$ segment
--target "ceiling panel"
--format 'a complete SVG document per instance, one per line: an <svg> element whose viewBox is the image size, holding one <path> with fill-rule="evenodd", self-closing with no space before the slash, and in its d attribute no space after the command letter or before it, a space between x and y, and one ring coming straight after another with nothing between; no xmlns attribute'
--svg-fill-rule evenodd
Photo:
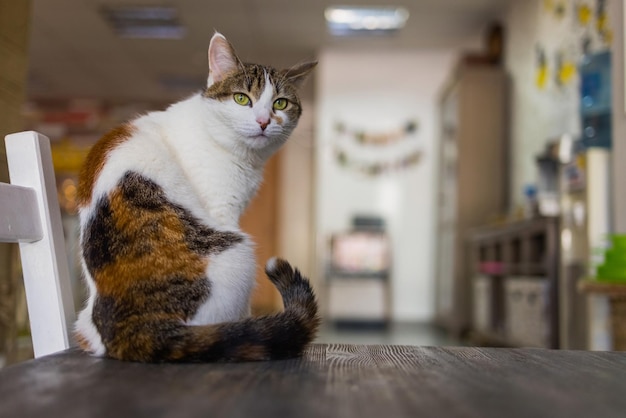
<svg viewBox="0 0 626 418"><path fill-rule="evenodd" d="M182 0L174 1L148 0L33 0L33 18L32 22L29 96L34 97L65 97L71 96L126 100L134 97L138 100L175 100L197 83L204 83L207 71L206 50L214 29L224 33L245 61L256 61L282 67L313 58L320 49L328 47L352 50L387 50L399 48L461 48L476 41L486 25L506 9L508 0L397 0L393 4L407 7L411 14L406 28L396 36L379 39L336 39L327 34L323 14L325 7L336 3L326 0ZM103 6L135 5L174 5L179 9L181 22L187 27L187 36L181 40L130 40L117 37L99 12ZM340 0L338 4L372 5L391 4L377 0Z"/></svg>

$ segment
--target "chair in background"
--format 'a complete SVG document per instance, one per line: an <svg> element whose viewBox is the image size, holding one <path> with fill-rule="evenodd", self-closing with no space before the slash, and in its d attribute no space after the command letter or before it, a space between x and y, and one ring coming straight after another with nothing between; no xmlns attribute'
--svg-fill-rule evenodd
<svg viewBox="0 0 626 418"><path fill-rule="evenodd" d="M70 348L72 344L70 333L76 315L71 291L69 271L65 251L64 238L54 172L52 162L49 139L36 132L29 131L6 135L5 141L10 180L11 184L0 183L0 242L10 242L19 244L33 346L35 358Z"/></svg>

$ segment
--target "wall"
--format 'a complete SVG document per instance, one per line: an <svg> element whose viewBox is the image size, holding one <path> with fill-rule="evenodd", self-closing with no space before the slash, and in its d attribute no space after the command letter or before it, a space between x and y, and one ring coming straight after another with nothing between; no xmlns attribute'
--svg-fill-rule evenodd
<svg viewBox="0 0 626 418"><path fill-rule="evenodd" d="M606 45L595 30L593 17L596 9L597 0L569 0L547 2L543 0L513 1L503 20L506 28L505 65L512 79L511 128L511 176L510 201L515 205L521 205L524 199L523 192L524 185L537 182L535 158L544 148L546 141L568 134L575 136L580 135L579 100L579 80L576 72L571 72L564 66L558 69L558 56L563 63L576 66L582 55L583 38L589 35L591 50L607 49ZM592 14L587 27L578 24L578 16L574 6L587 5ZM540 75L539 51L543 51L546 59L545 78ZM563 15L557 14L554 8L559 4L565 5ZM609 5L622 2L609 0Z"/></svg>
<svg viewBox="0 0 626 418"><path fill-rule="evenodd" d="M348 230L353 214L377 214L385 217L392 241L393 256L392 298L393 302L392 317L397 320L429 320L433 315L434 284L433 213L437 126L437 93L451 70L456 55L451 51L415 51L372 53L326 50L320 53L317 73L316 142L316 225L318 260L318 274L323 272L327 242L331 233ZM410 119L418 119L419 127L416 136L423 153L420 163L414 166L376 176L369 176L340 166L333 151L333 141L337 140L336 123L341 122L348 128L365 130L371 132L385 132L401 126Z"/></svg>
<svg viewBox="0 0 626 418"><path fill-rule="evenodd" d="M626 151L622 138L626 131L626 121L624 117L623 26L622 16L623 0L565 0L559 1L529 0L513 2L504 20L508 31L506 47L506 66L512 77L513 83L511 131L512 167L511 201L519 205L523 200L522 189L525 184L537 182L534 156L541 152L547 140L566 134L579 137L581 133L579 110L580 96L580 80L575 70L583 55L583 41L587 39L590 53L610 49L617 53L612 56L613 88L613 183L609 198L604 195L607 189L596 186L589 188L586 217L586 232L593 262L594 249L604 244L604 235L611 230L611 205L617 230L626 231L626 195L618 180L626 174L622 164ZM592 297L588 306L588 349L610 349L608 334L608 303L605 297ZM597 17L600 4L606 4L607 24ZM567 293L562 291L561 308L573 302L565 299ZM540 66L539 51L545 52L545 66ZM562 289L569 285L563 275L561 282ZM562 331L570 327L569 323L561 322ZM567 263L568 252L564 251L562 261ZM573 67L559 66L559 59ZM599 174L604 165L599 163L596 168ZM563 6L560 13L554 7L559 4ZM578 315L583 313L579 309L571 315ZM567 321L567 315L562 315L561 321ZM569 344L567 338L562 343Z"/></svg>
<svg viewBox="0 0 626 418"><path fill-rule="evenodd" d="M626 141L625 77L624 54L625 43L624 38L625 34L624 21L624 2L614 0L609 3L610 10L611 24L614 31L613 58L612 62L613 102L613 182L612 186L613 202L613 221L614 231L618 233L626 233L626 188L620 180L626 178Z"/></svg>

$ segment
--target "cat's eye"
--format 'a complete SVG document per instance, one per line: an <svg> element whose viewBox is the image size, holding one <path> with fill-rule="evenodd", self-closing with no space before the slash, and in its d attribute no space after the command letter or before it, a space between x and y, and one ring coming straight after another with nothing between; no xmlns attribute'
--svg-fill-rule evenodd
<svg viewBox="0 0 626 418"><path fill-rule="evenodd" d="M242 93L235 93L233 97L235 102L240 105L245 106L249 104L250 102L250 98L246 95Z"/></svg>
<svg viewBox="0 0 626 418"><path fill-rule="evenodd" d="M278 98L280 99L275 100L273 104L273 108L276 110L283 110L287 107L288 103L288 100L283 98Z"/></svg>

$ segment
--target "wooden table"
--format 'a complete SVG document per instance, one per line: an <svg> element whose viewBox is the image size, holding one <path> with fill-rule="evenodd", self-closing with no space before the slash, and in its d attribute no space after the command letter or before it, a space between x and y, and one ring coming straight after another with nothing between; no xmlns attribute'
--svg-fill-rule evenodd
<svg viewBox="0 0 626 418"><path fill-rule="evenodd" d="M595 352L492 348L337 345L316 344L310 347L303 358L285 361L231 364L141 364L94 358L75 351L69 351L12 366L0 371L0 417L61 417L65 418L106 417L243 417L247 418L328 417L390 418L405 417L499 417L601 418L626 416L626 352Z"/></svg>

